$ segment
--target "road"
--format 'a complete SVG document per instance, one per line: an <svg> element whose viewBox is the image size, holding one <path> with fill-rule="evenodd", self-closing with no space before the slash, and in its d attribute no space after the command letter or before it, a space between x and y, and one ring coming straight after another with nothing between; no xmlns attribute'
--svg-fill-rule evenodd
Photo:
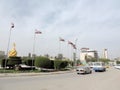
<svg viewBox="0 0 120 90"><path fill-rule="evenodd" d="M48 75L32 76L27 76L11 77L0 77L0 90L120 90L120 70L114 69L115 68L110 68L105 72L93 72L92 74L82 75L77 75L76 72L60 74Z"/></svg>

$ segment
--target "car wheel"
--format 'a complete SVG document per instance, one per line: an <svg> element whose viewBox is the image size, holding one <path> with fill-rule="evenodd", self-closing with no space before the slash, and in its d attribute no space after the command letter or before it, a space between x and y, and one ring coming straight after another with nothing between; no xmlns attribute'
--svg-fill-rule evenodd
<svg viewBox="0 0 120 90"><path fill-rule="evenodd" d="M97 72L97 70L94 71Z"/></svg>

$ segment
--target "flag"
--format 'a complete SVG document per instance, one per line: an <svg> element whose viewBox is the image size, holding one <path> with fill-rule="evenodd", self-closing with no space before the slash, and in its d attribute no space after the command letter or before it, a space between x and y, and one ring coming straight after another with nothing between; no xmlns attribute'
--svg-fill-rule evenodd
<svg viewBox="0 0 120 90"><path fill-rule="evenodd" d="M64 39L60 37L59 40L64 42L65 40Z"/></svg>
<svg viewBox="0 0 120 90"><path fill-rule="evenodd" d="M14 23L11 23L11 28L14 28Z"/></svg>
<svg viewBox="0 0 120 90"><path fill-rule="evenodd" d="M68 41L68 45L69 44L74 48L72 49L77 49L75 44L70 41Z"/></svg>
<svg viewBox="0 0 120 90"><path fill-rule="evenodd" d="M74 44L70 41L68 41L68 44L72 45Z"/></svg>
<svg viewBox="0 0 120 90"><path fill-rule="evenodd" d="M35 30L35 34L42 34L42 32L41 31Z"/></svg>
<svg viewBox="0 0 120 90"><path fill-rule="evenodd" d="M75 44L72 44L73 49L77 49Z"/></svg>

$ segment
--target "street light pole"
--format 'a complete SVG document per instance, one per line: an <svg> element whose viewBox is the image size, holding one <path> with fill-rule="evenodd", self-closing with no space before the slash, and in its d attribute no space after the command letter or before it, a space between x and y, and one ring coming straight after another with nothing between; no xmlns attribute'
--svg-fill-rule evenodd
<svg viewBox="0 0 120 90"><path fill-rule="evenodd" d="M77 63L76 61L78 60L76 60L77 56L77 48L75 50L75 59L74 64L76 67ZM77 43L78 39L76 37L75 44L76 48L77 46Z"/></svg>
<svg viewBox="0 0 120 90"><path fill-rule="evenodd" d="M12 27L13 28L14 28L14 24L12 22L11 25L9 33L8 43L6 55L5 62L5 68L6 70L7 59L8 57L9 47L11 36Z"/></svg>

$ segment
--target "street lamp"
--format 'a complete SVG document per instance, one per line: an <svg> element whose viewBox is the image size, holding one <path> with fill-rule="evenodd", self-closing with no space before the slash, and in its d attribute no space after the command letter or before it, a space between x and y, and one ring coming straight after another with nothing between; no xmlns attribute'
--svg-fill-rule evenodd
<svg viewBox="0 0 120 90"><path fill-rule="evenodd" d="M6 67L8 55L9 47L11 36L11 32L13 27L14 29L14 23L11 23L11 26L9 32L8 44L7 49L5 61L5 69Z"/></svg>
<svg viewBox="0 0 120 90"><path fill-rule="evenodd" d="M77 63L76 61L78 60L76 60L77 56L77 43L78 39L76 37L75 44L75 48L76 46L75 50L75 54L74 58L75 56L74 60L74 64L76 67Z"/></svg>

